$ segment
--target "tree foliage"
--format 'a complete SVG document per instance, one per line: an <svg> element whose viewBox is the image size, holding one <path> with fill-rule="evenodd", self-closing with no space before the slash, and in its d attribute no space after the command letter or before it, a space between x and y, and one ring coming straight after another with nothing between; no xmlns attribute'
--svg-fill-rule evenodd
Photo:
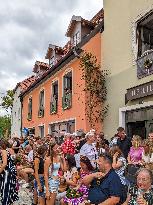
<svg viewBox="0 0 153 205"><path fill-rule="evenodd" d="M106 78L108 74L108 70L102 70L100 69L100 65L98 64L97 59L93 54L86 52L84 52L80 59L80 66L82 70L82 80L85 80L85 87L84 91L86 92L87 100L86 105L87 103L86 110L86 116L87 116L91 127L94 128L95 122L103 121L107 113L108 109L108 105L105 105L106 98L107 94L106 82Z"/></svg>
<svg viewBox="0 0 153 205"><path fill-rule="evenodd" d="M11 131L11 116L10 115L6 115L4 116L0 116L0 137L5 137L6 138L10 135Z"/></svg>
<svg viewBox="0 0 153 205"><path fill-rule="evenodd" d="M2 101L1 105L7 112L9 109L12 110L14 97L14 91L12 90L8 90L5 96L2 97Z"/></svg>

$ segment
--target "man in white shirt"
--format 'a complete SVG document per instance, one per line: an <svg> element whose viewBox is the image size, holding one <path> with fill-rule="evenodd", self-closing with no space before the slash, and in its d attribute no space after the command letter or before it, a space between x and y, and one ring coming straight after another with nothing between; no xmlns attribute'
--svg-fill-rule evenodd
<svg viewBox="0 0 153 205"><path fill-rule="evenodd" d="M87 142L81 147L80 151L80 155L82 155L88 157L90 161L94 168L96 168L96 161L98 158L98 154L95 144L94 144L96 139L96 135L94 130L90 130L86 135L85 137L86 137Z"/></svg>

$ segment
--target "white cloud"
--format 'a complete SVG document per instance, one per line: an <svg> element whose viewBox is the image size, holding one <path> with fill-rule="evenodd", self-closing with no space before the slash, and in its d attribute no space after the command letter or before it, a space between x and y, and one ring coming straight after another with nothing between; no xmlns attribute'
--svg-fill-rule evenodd
<svg viewBox="0 0 153 205"><path fill-rule="evenodd" d="M0 11L0 25L1 29L0 36L0 46L1 44L0 53L0 92L3 92L9 89L13 89L15 87L16 83L22 80L28 76L32 74L32 69L34 64L36 60L40 60L44 59L47 49L49 43L56 44L62 46L69 40L65 36L66 31L70 21L73 14L76 15L80 15L86 19L90 19L101 9L103 5L102 0L75 0L77 1L69 0L21 0L17 0L9 1L11 0L6 0L1 2Z"/></svg>

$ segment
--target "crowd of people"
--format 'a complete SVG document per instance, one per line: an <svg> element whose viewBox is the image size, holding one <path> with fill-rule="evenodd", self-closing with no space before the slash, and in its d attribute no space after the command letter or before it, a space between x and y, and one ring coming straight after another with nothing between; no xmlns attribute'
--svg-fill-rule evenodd
<svg viewBox="0 0 153 205"><path fill-rule="evenodd" d="M21 180L25 182L22 186L28 188L29 192L33 192L33 205L37 204L42 205L52 205L56 204L67 205L91 204L110 205L153 205L153 145L153 132L149 133L148 138L142 140L140 136L134 135L130 140L125 132L124 128L119 127L116 134L111 138L110 142L104 138L104 133L96 133L94 129L85 134L81 131L71 134L66 132L63 137L57 138L49 134L43 138L33 136L19 137L15 136L8 140L0 139L0 197L2 205L11 205L19 199L18 193L20 189L21 184L19 183Z"/></svg>

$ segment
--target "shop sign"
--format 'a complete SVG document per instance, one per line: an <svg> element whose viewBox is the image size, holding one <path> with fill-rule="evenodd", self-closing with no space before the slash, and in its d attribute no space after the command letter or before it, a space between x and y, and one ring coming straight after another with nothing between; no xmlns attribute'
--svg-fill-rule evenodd
<svg viewBox="0 0 153 205"><path fill-rule="evenodd" d="M142 98L148 96L153 95L153 81L151 81L149 82L144 84L131 88L127 89L126 98L126 102L132 100Z"/></svg>

